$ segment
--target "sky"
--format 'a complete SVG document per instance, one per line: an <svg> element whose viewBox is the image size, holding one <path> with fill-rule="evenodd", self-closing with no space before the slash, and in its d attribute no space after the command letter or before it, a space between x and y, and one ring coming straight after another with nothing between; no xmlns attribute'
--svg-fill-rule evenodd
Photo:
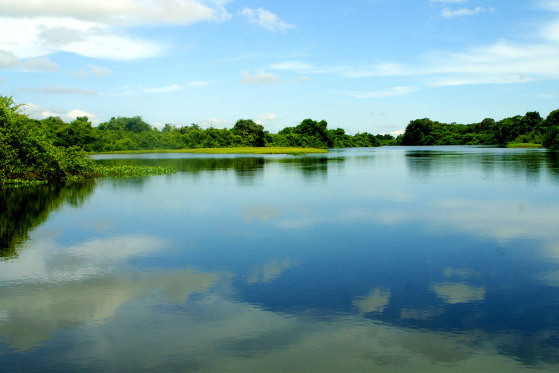
<svg viewBox="0 0 559 373"><path fill-rule="evenodd" d="M475 123L487 118L501 119L536 110L544 117L559 107L559 0L262 0L24 0L0 0L0 95L13 97L15 102L26 104L26 113L34 119L57 115L66 122L85 115L96 125L118 116L140 116L151 125L161 127L167 123L178 126L196 123L203 127L230 128L240 119L252 119L274 133L308 118L328 121L328 128L344 128L347 133L399 133L412 119L425 118L448 123Z"/></svg>

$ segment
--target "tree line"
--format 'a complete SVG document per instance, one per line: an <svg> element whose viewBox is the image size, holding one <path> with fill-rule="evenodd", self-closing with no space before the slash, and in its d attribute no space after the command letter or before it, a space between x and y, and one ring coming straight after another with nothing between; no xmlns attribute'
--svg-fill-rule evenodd
<svg viewBox="0 0 559 373"><path fill-rule="evenodd" d="M427 118L413 120L407 125L405 133L396 141L402 145L487 145L504 146L512 144L533 144L552 149L559 149L559 110L554 110L544 120L538 112L528 112L523 116L518 115L497 121L487 118L478 123L464 125L454 123L450 124L433 121Z"/></svg>
<svg viewBox="0 0 559 373"><path fill-rule="evenodd" d="M210 127L205 129L196 124L179 127L167 124L161 129L148 125L139 115L134 117L113 117L109 121L93 126L87 117L80 117L69 123L65 123L58 116L36 121L37 125L43 127L56 145L66 147L77 146L89 152L166 149L240 147L262 147L266 146L283 147L343 148L348 147L370 147L384 145L396 139L390 135L373 135L366 132L348 136L342 128L328 129L326 121L304 120L296 127L287 127L275 134L265 131L264 127L250 119L240 119L231 129Z"/></svg>

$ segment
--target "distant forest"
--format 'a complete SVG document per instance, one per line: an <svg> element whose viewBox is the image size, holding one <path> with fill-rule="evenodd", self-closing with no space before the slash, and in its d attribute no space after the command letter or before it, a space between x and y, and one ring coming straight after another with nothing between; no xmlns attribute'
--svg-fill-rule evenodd
<svg viewBox="0 0 559 373"><path fill-rule="evenodd" d="M257 147L267 146L329 148L370 147L393 145L486 145L505 146L509 144L533 144L555 149L559 149L559 109L549 114L547 118L542 118L538 112L530 112L496 121L490 118L471 124L441 123L427 118L412 120L407 126L404 134L396 138L389 134L379 134L375 135L365 132L349 136L343 128L328 129L326 120L317 121L307 118L296 126L284 128L276 134L266 131L263 126L249 119L239 119L231 129L203 128L196 124L179 127L167 123L161 130L151 126L140 117L114 117L98 126L92 126L87 117L79 117L68 124L57 117L51 117L41 120L31 120L41 127L53 141L54 145L65 147L77 146L89 152L166 149L236 147L252 146Z"/></svg>
<svg viewBox="0 0 559 373"><path fill-rule="evenodd" d="M257 147L267 146L329 148L370 147L393 145L486 145L505 146L509 144L533 144L555 149L559 149L559 110L555 110L545 119L537 112L531 112L497 121L487 118L478 123L469 124L443 123L424 118L413 120L407 125L405 133L396 138L389 134L379 134L375 135L365 132L349 136L343 128L328 129L326 120L317 121L307 118L296 126L284 128L276 134L266 131L263 126L249 119L239 119L231 129L203 128L196 124L179 127L167 123L161 130L151 126L140 117L113 117L108 121L93 127L87 117L79 117L68 124L57 117L51 117L41 120L28 119L43 130L55 146L68 147L77 146L89 152L166 149L236 147L252 146Z"/></svg>
<svg viewBox="0 0 559 373"><path fill-rule="evenodd" d="M342 128L328 129L326 121L304 120L297 126L284 128L276 134L268 133L263 126L249 119L241 119L230 129L226 128L220 129L212 127L204 129L196 124L179 127L167 124L161 129L152 127L139 116L133 117L115 117L95 127L90 123L87 117L79 117L71 123L66 123L56 116L36 121L37 125L45 129L56 145L65 147L78 146L89 152L166 149L241 147L263 147L268 146L283 147L332 148L361 147L371 147L385 145L396 140L392 135L375 135L364 133L349 136Z"/></svg>

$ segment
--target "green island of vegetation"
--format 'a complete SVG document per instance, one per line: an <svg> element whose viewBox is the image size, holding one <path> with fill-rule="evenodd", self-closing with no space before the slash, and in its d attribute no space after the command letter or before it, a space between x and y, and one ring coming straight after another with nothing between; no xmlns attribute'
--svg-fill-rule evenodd
<svg viewBox="0 0 559 373"><path fill-rule="evenodd" d="M280 154L299 155L324 152L331 148L372 147L395 145L486 145L524 148L529 147L542 147L559 150L559 110L552 111L545 120L536 111L497 121L487 118L478 123L469 124L443 123L424 118L410 121L403 134L397 137L387 134L358 133L350 136L343 128L327 129L327 121L304 120L296 126L284 128L276 134L265 131L263 126L249 119L238 120L232 129L202 128L196 124L179 127L167 124L161 129L154 128L139 117L115 117L94 127L87 117L79 117L69 123L53 116L40 120L32 119L21 112L22 105L16 105L12 97L0 96L0 187L28 186L54 182L88 178L141 176L174 172L174 170L155 167L137 166L115 169L99 167L89 155L93 153L175 152L227 154Z"/></svg>

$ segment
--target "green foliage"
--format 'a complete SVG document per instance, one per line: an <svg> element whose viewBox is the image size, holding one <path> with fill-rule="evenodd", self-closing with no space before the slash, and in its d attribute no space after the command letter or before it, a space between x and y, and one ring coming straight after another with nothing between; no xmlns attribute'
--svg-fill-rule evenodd
<svg viewBox="0 0 559 373"><path fill-rule="evenodd" d="M87 173L94 171L94 163L83 150L76 147L66 148L55 146L48 127L36 122L17 112L18 106L14 105L11 98L1 97L0 102L0 177L2 185L6 180L27 180L31 179L42 180L61 180L68 176Z"/></svg>
<svg viewBox="0 0 559 373"><path fill-rule="evenodd" d="M542 145L547 148L554 150L559 150L559 126L555 126L548 128L548 129Z"/></svg>
<svg viewBox="0 0 559 373"><path fill-rule="evenodd" d="M544 121L538 112L529 112L524 116L516 116L503 119L497 122L489 117L481 122L467 125L438 123L425 118L411 121L408 125L402 139L402 145L496 145L505 146L511 144L534 144L533 146L541 145L552 148L557 134L551 129L555 126L559 126L559 110L555 110Z"/></svg>
<svg viewBox="0 0 559 373"><path fill-rule="evenodd" d="M265 147L266 143L266 138L263 126L255 123L251 120L242 119L237 121L231 132L233 133L233 135L239 136L243 146Z"/></svg>
<svg viewBox="0 0 559 373"><path fill-rule="evenodd" d="M438 123L430 121L428 118L412 120L407 126L402 141L402 145L431 145L434 143L434 139L431 135L431 133L435 128Z"/></svg>

